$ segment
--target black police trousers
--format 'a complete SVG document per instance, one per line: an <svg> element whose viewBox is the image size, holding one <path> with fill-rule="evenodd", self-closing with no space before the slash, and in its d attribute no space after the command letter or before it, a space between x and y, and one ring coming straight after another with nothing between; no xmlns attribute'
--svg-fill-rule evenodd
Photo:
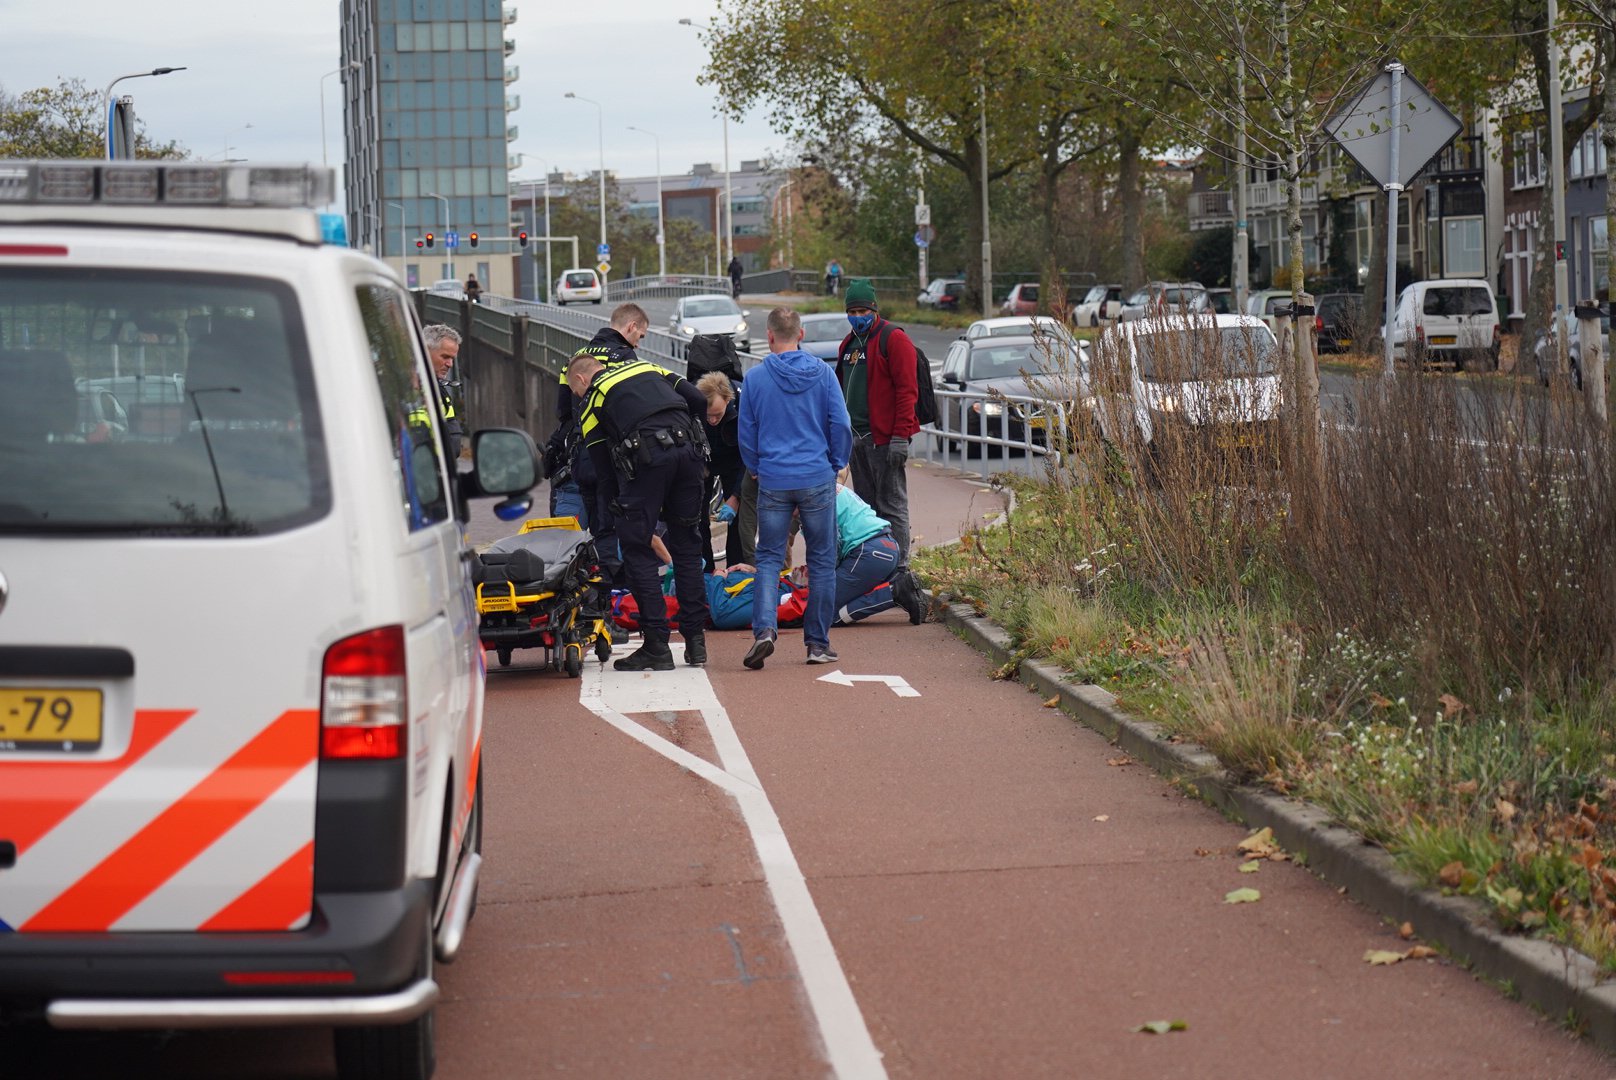
<svg viewBox="0 0 1616 1080"><path fill-rule="evenodd" d="M638 607L643 641L667 643L669 631L659 573L661 564L650 546L659 519L667 523L664 542L672 556L681 632L686 635L706 629L708 614L699 525L704 514L704 466L699 449L688 442L668 448L649 440L649 462L639 462L634 478L621 486L616 503L616 533L621 546L624 574Z"/></svg>

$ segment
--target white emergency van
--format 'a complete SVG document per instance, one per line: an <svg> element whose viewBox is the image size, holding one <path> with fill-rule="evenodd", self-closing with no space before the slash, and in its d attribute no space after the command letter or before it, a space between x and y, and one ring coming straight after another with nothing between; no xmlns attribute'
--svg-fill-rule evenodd
<svg viewBox="0 0 1616 1080"><path fill-rule="evenodd" d="M442 413L409 297L389 267L359 252L323 243L319 207L333 196L329 170L197 163L0 161L0 1019L83 1029L333 1024L341 1076L426 1078L433 1070L434 964L452 960L475 904L482 816L481 749L484 667L462 530L467 497L492 495L517 514L537 478L538 454L526 432L497 428L472 435L473 469L457 475L446 458Z"/></svg>

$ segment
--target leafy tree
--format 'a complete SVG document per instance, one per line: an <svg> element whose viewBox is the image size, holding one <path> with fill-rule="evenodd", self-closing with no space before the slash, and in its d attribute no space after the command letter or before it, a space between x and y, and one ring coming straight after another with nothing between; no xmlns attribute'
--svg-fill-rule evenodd
<svg viewBox="0 0 1616 1080"><path fill-rule="evenodd" d="M0 158L100 158L105 156L104 122L101 93L87 87L81 78L61 79L56 87L33 88L13 97L0 88ZM146 134L145 125L136 117L136 156L151 159L184 159L189 151L175 141L156 143Z"/></svg>
<svg viewBox="0 0 1616 1080"><path fill-rule="evenodd" d="M1017 5L980 3L976 0L895 0L881 5L879 15L840 0L722 0L719 22L709 36L711 58L702 79L717 85L727 107L739 111L761 101L771 104L775 128L804 141L816 133L845 142L886 122L899 137L965 179L976 206L980 207L985 162L989 185L1032 159L1030 127L1038 114L1040 85L1021 77L1025 43L1018 36ZM967 244L979 252L984 224L978 209L970 220ZM970 260L970 291L979 296L982 285L978 260ZM980 121L988 113L988 140L984 146Z"/></svg>

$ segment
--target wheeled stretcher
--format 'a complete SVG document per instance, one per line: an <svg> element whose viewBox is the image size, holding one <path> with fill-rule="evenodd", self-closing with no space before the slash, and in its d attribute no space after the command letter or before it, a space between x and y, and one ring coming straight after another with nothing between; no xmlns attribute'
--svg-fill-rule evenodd
<svg viewBox="0 0 1616 1080"><path fill-rule="evenodd" d="M473 572L483 648L495 650L501 667L509 665L515 648L543 648L548 666L573 678L581 674L584 653L592 648L603 663L611 655L612 639L609 621L610 585L605 579L590 535L580 529L576 517L529 519L518 534L501 539L482 552Z"/></svg>

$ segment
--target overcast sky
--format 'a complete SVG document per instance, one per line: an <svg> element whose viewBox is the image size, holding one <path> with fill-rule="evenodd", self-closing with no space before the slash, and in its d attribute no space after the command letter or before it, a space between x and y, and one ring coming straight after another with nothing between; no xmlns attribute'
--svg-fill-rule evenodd
<svg viewBox="0 0 1616 1080"><path fill-rule="evenodd" d="M261 161L321 161L321 76L339 64L339 4L334 0L146 0L0 0L0 40L6 45L0 83L11 94L78 76L98 91L119 75L161 66L187 66L187 71L119 83L118 93L133 94L137 114L153 139L177 139L200 158L240 157ZM542 177L541 158L563 171L588 172L600 160L595 107L563 97L569 89L602 105L606 167L626 177L655 174L654 141L626 128L631 124L659 134L663 172L674 175L707 160L721 168L724 136L711 91L695 82L706 59L697 32L676 22L683 15L702 22L714 17L717 0L507 0L519 18L507 31L518 47L507 63L519 65L523 77L509 88L522 102L510 119L520 133L510 149L528 154L514 178ZM729 124L731 164L785 148L759 114ZM326 144L333 166L342 159L342 124L337 77L326 80Z"/></svg>

